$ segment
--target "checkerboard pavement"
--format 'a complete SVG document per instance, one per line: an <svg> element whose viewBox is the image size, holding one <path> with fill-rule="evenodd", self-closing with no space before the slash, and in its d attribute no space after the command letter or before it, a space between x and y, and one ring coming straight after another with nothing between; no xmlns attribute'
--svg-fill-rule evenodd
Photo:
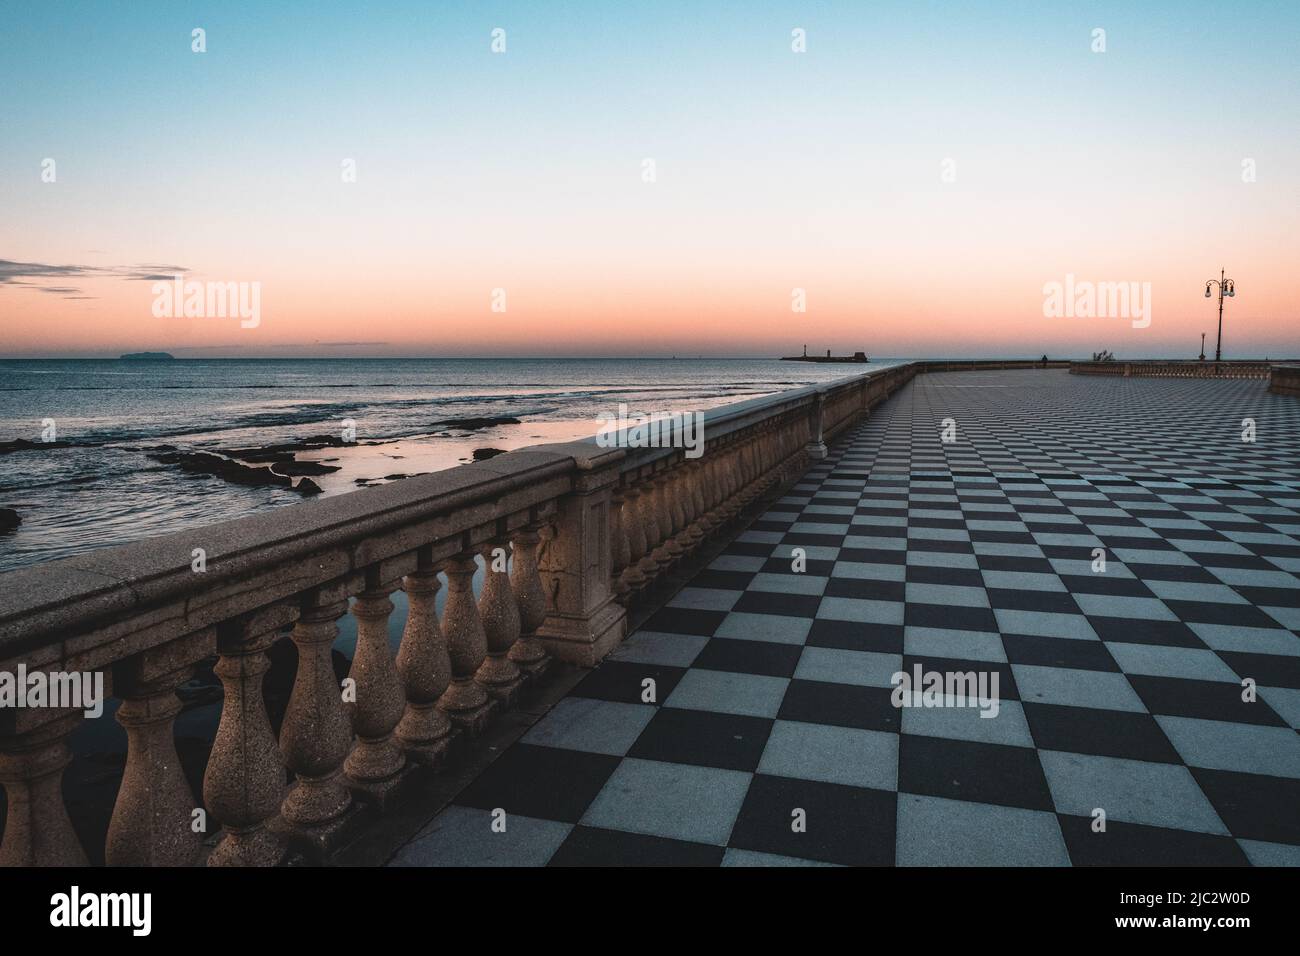
<svg viewBox="0 0 1300 956"><path fill-rule="evenodd" d="M855 865L1300 865L1300 400L1268 394L1261 382L1083 378L1056 371L938 373L920 376L842 438L815 467L468 787L393 859L396 865L542 864ZM918 664L936 671L997 671L1001 701L997 717L981 718L975 708L895 708L890 675ZM1241 441L1244 418L1256 420L1256 442ZM956 422L957 442L939 440L946 418ZM490 826L497 807L507 812L505 834ZM805 550L806 570L792 571L794 547ZM1255 682L1257 700L1243 701L1245 678ZM1093 830L1095 809L1105 810L1105 832ZM1097 548L1106 554L1105 572L1092 570Z"/></svg>

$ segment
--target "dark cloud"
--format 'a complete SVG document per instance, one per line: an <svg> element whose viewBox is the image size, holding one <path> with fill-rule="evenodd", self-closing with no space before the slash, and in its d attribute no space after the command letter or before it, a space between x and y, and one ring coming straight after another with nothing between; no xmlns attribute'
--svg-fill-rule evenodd
<svg viewBox="0 0 1300 956"><path fill-rule="evenodd" d="M189 271L186 267L158 264L145 264L99 267L87 265L34 263L0 259L0 286L7 285L28 286L49 294L61 295L67 298L95 298L91 296L80 295L81 287L64 285L43 285L42 281L76 278L115 278L133 281L169 281L177 274L183 274Z"/></svg>

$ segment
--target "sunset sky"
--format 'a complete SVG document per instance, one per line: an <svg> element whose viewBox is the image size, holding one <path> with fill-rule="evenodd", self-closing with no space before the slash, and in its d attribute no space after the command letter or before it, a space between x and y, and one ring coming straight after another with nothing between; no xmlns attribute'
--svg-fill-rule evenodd
<svg viewBox="0 0 1300 956"><path fill-rule="evenodd" d="M827 349L884 356L1084 355L1106 347L1122 357L1196 355L1203 330L1213 348L1216 309L1203 284L1225 266L1238 288L1225 313L1224 357L1300 355L1300 3L937 3L790 2L276 3L50 2L0 6L0 356L96 356L162 348L181 356L390 355L776 355ZM155 318L151 277L180 272L191 280L260 282L261 324L242 329L238 318ZM1151 283L1151 325L1138 329L1126 318L1045 318L1043 287L1070 274L1078 281ZM806 289L807 313L791 312L792 289ZM192 29L205 29L207 53L191 52ZM793 29L806 30L807 52L791 51ZM505 30L506 52L491 52L493 29ZM506 312L492 312L493 289L506 290ZM1105 29L1105 53L1092 52L1094 28ZM55 160L55 182L42 181L45 159ZM643 181L644 160L654 160L656 182ZM355 159L355 183L340 174Z"/></svg>

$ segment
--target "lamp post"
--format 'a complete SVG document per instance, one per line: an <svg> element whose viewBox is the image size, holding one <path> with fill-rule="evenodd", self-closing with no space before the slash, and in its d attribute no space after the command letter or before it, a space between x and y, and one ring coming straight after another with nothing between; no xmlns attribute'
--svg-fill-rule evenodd
<svg viewBox="0 0 1300 956"><path fill-rule="evenodd" d="M1216 364L1221 360L1222 322L1224 297L1235 297L1235 291L1234 280L1226 278L1225 271L1221 270L1221 280L1207 280L1205 291L1205 297L1211 297L1211 287L1218 285L1218 338L1216 344Z"/></svg>
<svg viewBox="0 0 1300 956"><path fill-rule="evenodd" d="M1204 349L1205 337L1206 334L1203 331L1202 336L1202 340L1200 353L1199 357L1199 361L1204 361L1205 359Z"/></svg>

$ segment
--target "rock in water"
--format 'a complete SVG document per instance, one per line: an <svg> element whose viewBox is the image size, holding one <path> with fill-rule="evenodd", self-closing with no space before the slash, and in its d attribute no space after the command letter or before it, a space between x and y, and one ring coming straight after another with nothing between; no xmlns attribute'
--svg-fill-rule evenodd
<svg viewBox="0 0 1300 956"><path fill-rule="evenodd" d="M323 489L315 482L311 478L303 477L294 488L302 495L314 495L322 493Z"/></svg>
<svg viewBox="0 0 1300 956"><path fill-rule="evenodd" d="M14 509L8 508L0 508L0 534L10 532L16 529L21 523L21 517Z"/></svg>

